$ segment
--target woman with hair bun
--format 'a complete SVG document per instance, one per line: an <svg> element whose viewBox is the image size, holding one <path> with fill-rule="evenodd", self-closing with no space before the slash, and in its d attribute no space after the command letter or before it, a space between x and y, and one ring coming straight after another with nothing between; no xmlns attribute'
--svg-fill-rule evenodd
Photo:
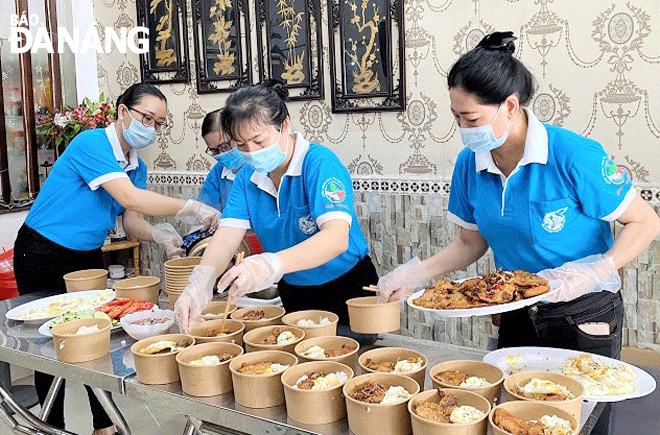
<svg viewBox="0 0 660 435"><path fill-rule="evenodd" d="M224 274L218 285L218 291L229 287L229 302L234 302L244 294L267 288L278 282L279 293L285 310L318 309L332 311L338 315L340 324L348 324L346 299L367 294L361 287L377 282L378 276L368 253L367 245L354 211L352 185L349 173L334 153L321 145L308 142L301 133L293 132L291 121L285 101L289 93L283 83L272 80L258 85L238 89L228 97L221 117L223 130L231 136L246 164L237 175L217 230L200 263L193 271L187 287L175 305L175 316L182 329L197 321L201 311L211 299L216 278L226 268L246 231L252 229L263 245L265 253L248 257Z"/></svg>
<svg viewBox="0 0 660 435"><path fill-rule="evenodd" d="M636 192L628 175L614 164L600 144L560 127L542 124L527 106L534 93L533 76L515 56L513 32L496 32L485 37L475 48L458 59L447 75L451 109L466 148L459 153L454 170L448 207L448 219L460 226L460 236L425 262L415 258L381 278L378 285L383 297L419 286L433 277L465 268L483 256L489 247L493 250L496 267L506 270L521 269L563 282L563 289L547 295L545 302L530 307L502 314L497 347L542 346L581 350L616 358L620 357L623 323L623 307L618 270L645 250L660 231L660 218ZM616 220L623 225L616 238L612 236L611 223ZM596 327L585 328L585 323L598 323ZM593 432L607 434L606 427Z"/></svg>

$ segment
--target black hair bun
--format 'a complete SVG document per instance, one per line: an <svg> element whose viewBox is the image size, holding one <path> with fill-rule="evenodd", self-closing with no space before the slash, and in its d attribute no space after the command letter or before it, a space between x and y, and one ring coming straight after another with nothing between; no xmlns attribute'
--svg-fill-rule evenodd
<svg viewBox="0 0 660 435"><path fill-rule="evenodd" d="M485 36L479 43L477 46L487 50L500 51L510 54L515 53L515 46L514 41L517 39L511 30L506 32L494 32Z"/></svg>
<svg viewBox="0 0 660 435"><path fill-rule="evenodd" d="M282 100L286 100L288 98L289 94L288 88L287 88L285 83L277 79L267 79L261 82L261 86L263 86L275 92Z"/></svg>

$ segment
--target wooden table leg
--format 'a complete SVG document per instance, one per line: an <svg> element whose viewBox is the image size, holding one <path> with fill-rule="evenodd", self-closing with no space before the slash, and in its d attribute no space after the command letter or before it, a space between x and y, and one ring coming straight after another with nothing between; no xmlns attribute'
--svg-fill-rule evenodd
<svg viewBox="0 0 660 435"><path fill-rule="evenodd" d="M134 273L134 276L140 276L140 245L138 245L133 248Z"/></svg>

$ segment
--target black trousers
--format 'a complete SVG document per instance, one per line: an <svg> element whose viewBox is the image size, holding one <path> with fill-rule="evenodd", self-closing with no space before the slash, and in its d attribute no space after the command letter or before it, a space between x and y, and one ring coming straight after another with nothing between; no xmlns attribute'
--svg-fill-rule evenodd
<svg viewBox="0 0 660 435"><path fill-rule="evenodd" d="M287 312L303 310L322 310L331 311L339 316L339 324L348 325L349 320L346 300L356 297L367 296L373 296L374 292L363 291L362 287L377 284L379 278L375 267L370 257L367 255L358 261L354 267L339 277L322 285L310 286L297 286L289 284L283 280L278 283L278 290L284 307Z"/></svg>
<svg viewBox="0 0 660 435"><path fill-rule="evenodd" d="M14 247L14 269L19 293L23 295L44 290L54 290L65 294L66 290L63 275L73 271L94 268L103 268L102 253L100 249L89 251L79 251L70 249L60 245L48 239L24 224L19 230ZM113 425L112 421L105 412L98 400L89 387L85 386L88 394L93 420L93 429L102 429ZM64 403L65 383L58 393L48 418L46 422L61 429L65 429L64 416ZM36 391L40 402L43 405L54 377L48 374L35 371L34 375Z"/></svg>
<svg viewBox="0 0 660 435"><path fill-rule="evenodd" d="M621 293L604 292L588 294L569 302L541 304L502 314L499 331L498 348L522 346L531 346L552 347L583 351L618 359L621 353L624 309ZM579 329L578 325L589 322L604 322L610 325L610 334L599 336L590 335ZM592 432L593 435L609 435L611 407L608 403Z"/></svg>

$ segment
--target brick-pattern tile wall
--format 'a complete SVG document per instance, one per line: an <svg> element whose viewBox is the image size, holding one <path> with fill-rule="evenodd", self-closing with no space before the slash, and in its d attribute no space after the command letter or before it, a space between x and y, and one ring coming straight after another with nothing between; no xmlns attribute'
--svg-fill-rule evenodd
<svg viewBox="0 0 660 435"><path fill-rule="evenodd" d="M445 246L458 234L458 227L446 220L448 196L446 190L432 193L395 193L356 188L354 200L358 221L369 244L372 257L381 275L416 256L423 259ZM660 240L655 240L647 251L622 269L622 292L625 305L624 345L635 347L660 350ZM491 350L496 346L498 330L491 322L490 317L454 318L433 321L427 313L412 309L402 302L401 317L401 334L443 342ZM166 257L155 243L142 243L142 267L145 274L161 275L161 266ZM171 196L183 198L196 198L200 186L189 185L150 183L149 189ZM466 270L450 274L455 279L487 273L495 269L491 250L485 256ZM187 231L169 219L185 236ZM615 233L622 227L616 224Z"/></svg>

